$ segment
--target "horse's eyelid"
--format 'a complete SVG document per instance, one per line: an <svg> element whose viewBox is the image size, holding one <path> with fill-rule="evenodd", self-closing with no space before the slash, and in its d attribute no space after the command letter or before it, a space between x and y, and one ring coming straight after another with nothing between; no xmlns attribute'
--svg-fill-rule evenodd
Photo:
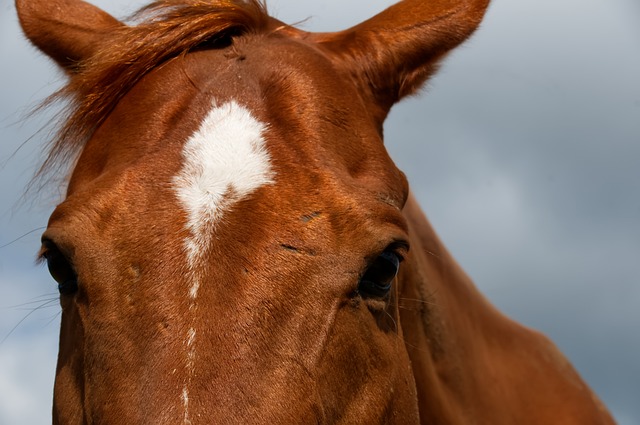
<svg viewBox="0 0 640 425"><path fill-rule="evenodd" d="M36 264L41 264L45 262L47 258L48 249L44 246L42 246L39 250L36 257Z"/></svg>
<svg viewBox="0 0 640 425"><path fill-rule="evenodd" d="M51 249L56 247L55 243L49 238L43 237L41 240L41 246L37 254L36 261L37 264L41 264L47 260L47 255L50 253Z"/></svg>
<svg viewBox="0 0 640 425"><path fill-rule="evenodd" d="M404 261L405 257L410 251L410 246L408 242L402 241L397 241L390 244L387 250L392 252L399 257L400 262Z"/></svg>
<svg viewBox="0 0 640 425"><path fill-rule="evenodd" d="M41 241L42 245L38 255L39 259L41 257L47 258L47 254L58 254L65 259L70 262L72 258L72 252L66 246L58 244L51 239L43 237Z"/></svg>

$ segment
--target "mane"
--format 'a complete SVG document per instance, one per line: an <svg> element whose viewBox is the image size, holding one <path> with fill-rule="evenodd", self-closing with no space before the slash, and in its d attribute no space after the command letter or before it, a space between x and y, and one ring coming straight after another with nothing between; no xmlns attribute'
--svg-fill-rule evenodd
<svg viewBox="0 0 640 425"><path fill-rule="evenodd" d="M166 61L196 48L231 43L231 37L247 33L264 31L267 27L269 19L264 2L260 0L158 0L138 11L131 19L138 23L134 25L123 25L110 34L103 47L92 57L78 64L67 85L46 100L44 106L63 100L69 102L59 118L61 123L59 129L49 145L47 154L35 178L40 178L56 167L69 162L76 157L97 128L107 117L123 96L146 74Z"/></svg>

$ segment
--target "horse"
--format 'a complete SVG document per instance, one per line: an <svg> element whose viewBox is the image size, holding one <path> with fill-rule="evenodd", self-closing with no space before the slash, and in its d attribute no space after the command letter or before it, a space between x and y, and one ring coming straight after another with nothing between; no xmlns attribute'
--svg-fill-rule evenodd
<svg viewBox="0 0 640 425"><path fill-rule="evenodd" d="M602 403L548 338L507 318L486 300L443 245L411 194L406 178L390 159L383 143L383 122L394 104L417 91L436 70L441 60L476 31L488 6L489 0L404 0L352 28L332 33L310 33L272 18L259 0L158 0L145 8L128 24L81 0L16 0L19 19L26 37L65 71L69 83L54 97L68 101L67 112L45 158L41 173L69 171L65 197L50 216L39 255L58 285L62 315L52 414L54 424L106 423L115 424L293 424L307 423L374 424L610 424L614 422Z"/></svg>

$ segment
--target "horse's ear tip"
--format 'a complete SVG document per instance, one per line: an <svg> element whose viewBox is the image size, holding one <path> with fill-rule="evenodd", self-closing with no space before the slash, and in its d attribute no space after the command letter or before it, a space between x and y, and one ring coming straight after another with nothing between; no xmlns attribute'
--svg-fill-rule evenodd
<svg viewBox="0 0 640 425"><path fill-rule="evenodd" d="M324 46L329 54L337 58L339 63L361 78L364 82L361 86L370 91L383 111L382 116L386 116L391 106L405 97L419 92L429 78L437 71L439 62L452 50L468 39L478 27L484 16L490 0L440 0L432 2L417 0L406 0L398 2L371 18L347 30L334 33L319 34L313 35L313 41Z"/></svg>
<svg viewBox="0 0 640 425"><path fill-rule="evenodd" d="M25 26L24 25L25 21L29 14L31 2L28 0L15 0L15 6L21 25Z"/></svg>
<svg viewBox="0 0 640 425"><path fill-rule="evenodd" d="M24 34L36 47L41 48L41 43L42 35L40 30L39 32L39 17L38 8L33 4L38 1L28 0L15 0L15 5L20 25Z"/></svg>
<svg viewBox="0 0 640 425"><path fill-rule="evenodd" d="M53 59L63 68L69 71L79 62L90 56L99 44L104 42L105 35L122 24L120 22L102 10L82 0L15 0L16 7L21 27L27 38L44 53Z"/></svg>
<svg viewBox="0 0 640 425"><path fill-rule="evenodd" d="M49 3L55 3L55 0L51 2L43 2L39 0L15 0L15 6L21 23L24 24L24 22L34 18L39 15L39 11L45 10L49 8Z"/></svg>

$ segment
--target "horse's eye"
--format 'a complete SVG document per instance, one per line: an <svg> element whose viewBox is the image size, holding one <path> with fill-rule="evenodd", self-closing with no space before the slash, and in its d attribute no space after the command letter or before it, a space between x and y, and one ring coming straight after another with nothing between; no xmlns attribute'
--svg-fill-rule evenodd
<svg viewBox="0 0 640 425"><path fill-rule="evenodd" d="M44 244L44 250L42 257L46 260L49 271L54 280L58 283L58 288L61 295L69 295L74 293L78 290L77 275L72 265L62 252L51 241L46 241Z"/></svg>
<svg viewBox="0 0 640 425"><path fill-rule="evenodd" d="M361 278L358 287L358 293L364 298L383 298L387 296L391 290L392 284L399 270L400 258L393 252L389 251L385 251L372 263Z"/></svg>

